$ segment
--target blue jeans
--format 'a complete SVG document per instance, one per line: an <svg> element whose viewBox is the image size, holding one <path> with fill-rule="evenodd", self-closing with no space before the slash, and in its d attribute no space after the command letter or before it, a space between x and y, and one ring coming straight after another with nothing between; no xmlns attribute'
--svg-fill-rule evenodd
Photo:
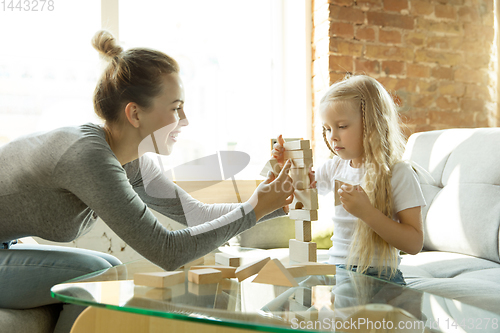
<svg viewBox="0 0 500 333"><path fill-rule="evenodd" d="M390 277L390 270L384 270L379 277L379 272L377 269L373 267L369 267L367 271L362 274L366 274L364 275L380 278L384 280L404 286L406 286L406 283L402 273L398 268L394 276ZM340 264L341 265L336 265L337 267L342 269L346 269L346 265ZM354 266L350 269L355 272L357 271L357 266Z"/></svg>
<svg viewBox="0 0 500 333"><path fill-rule="evenodd" d="M115 266L121 264L120 260L111 255L90 250L57 246L21 244L15 244L6 249L0 249L0 308L15 309L27 309L61 302L51 297L50 292L52 286L80 276ZM85 307L68 304L62 304L62 310L53 333L66 333L70 331L74 321Z"/></svg>

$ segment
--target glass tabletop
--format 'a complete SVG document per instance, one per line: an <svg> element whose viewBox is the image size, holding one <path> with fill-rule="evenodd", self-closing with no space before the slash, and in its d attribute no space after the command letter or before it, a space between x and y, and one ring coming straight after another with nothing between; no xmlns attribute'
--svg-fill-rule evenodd
<svg viewBox="0 0 500 333"><path fill-rule="evenodd" d="M206 284L194 284L187 279L189 266L182 268L186 274L184 282L165 288L155 288L134 284L134 273L160 272L164 271L147 260L139 260L91 274L54 286L51 291L52 296L64 302L179 320L185 320L268 332L317 331L351 332L355 329L362 331L427 332L495 332L499 330L499 316L463 303L394 284L375 278L337 268L336 275L315 275L296 277L298 287L289 287L253 282L254 276L240 282L235 278L225 278L220 283ZM468 313L475 318L488 319L488 325L469 324L463 320Z"/></svg>

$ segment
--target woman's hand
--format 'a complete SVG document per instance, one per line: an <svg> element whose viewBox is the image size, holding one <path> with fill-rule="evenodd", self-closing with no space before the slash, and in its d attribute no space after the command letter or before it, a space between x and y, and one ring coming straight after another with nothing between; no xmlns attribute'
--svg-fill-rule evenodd
<svg viewBox="0 0 500 333"><path fill-rule="evenodd" d="M254 209L256 215L257 221L264 216L278 209L289 205L293 200L293 194L294 190L292 180L288 174L291 166L291 162L289 159L285 164L277 178L274 178L273 172L269 172L267 179L258 186L251 197L248 201Z"/></svg>
<svg viewBox="0 0 500 333"><path fill-rule="evenodd" d="M338 191L342 204L345 210L352 215L363 220L365 216L367 216L373 208L368 196L360 185L352 185L344 184Z"/></svg>

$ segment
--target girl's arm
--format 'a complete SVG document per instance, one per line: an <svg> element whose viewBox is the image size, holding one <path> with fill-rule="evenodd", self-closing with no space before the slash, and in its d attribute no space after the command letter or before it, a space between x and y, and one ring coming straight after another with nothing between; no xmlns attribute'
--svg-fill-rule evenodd
<svg viewBox="0 0 500 333"><path fill-rule="evenodd" d="M391 181L394 209L395 214L394 219L386 216L372 205L365 191L359 186L353 191L344 185L339 191L344 206L349 213L359 218L366 223L380 236L387 242L393 246L401 250L410 254L416 254L422 249L423 243L423 226L421 212L421 207L426 205L420 185L418 177L410 164L406 162L400 162L393 166Z"/></svg>
<svg viewBox="0 0 500 333"><path fill-rule="evenodd" d="M421 212L421 207L419 206L405 209L397 213L399 223L388 217L379 210L372 206L367 195L360 185L355 187L343 185L339 191L342 203L346 211L365 222L381 237L389 244L409 254L417 254L422 249L423 243L423 232Z"/></svg>

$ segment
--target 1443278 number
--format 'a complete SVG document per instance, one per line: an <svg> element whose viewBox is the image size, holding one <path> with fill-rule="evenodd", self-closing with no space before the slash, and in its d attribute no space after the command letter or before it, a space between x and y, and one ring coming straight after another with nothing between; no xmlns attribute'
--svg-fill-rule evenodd
<svg viewBox="0 0 500 333"><path fill-rule="evenodd" d="M29 11L33 12L42 11L54 11L54 0L10 0L12 1L4 0L0 1L2 11L14 11L25 12Z"/></svg>

